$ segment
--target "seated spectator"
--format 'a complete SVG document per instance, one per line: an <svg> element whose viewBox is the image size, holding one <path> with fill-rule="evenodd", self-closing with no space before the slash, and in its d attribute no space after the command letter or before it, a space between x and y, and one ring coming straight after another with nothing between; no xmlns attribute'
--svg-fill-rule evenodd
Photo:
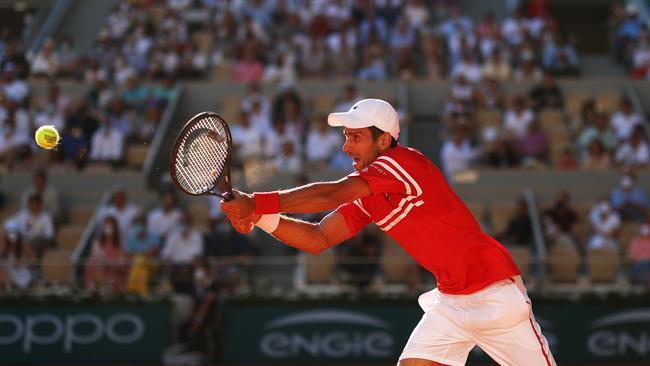
<svg viewBox="0 0 650 366"><path fill-rule="evenodd" d="M602 143L603 147L607 153L611 153L618 143L615 133L612 128L611 128L606 114L599 113L595 115L594 125L585 127L580 134L577 141L579 146L585 151L590 145L592 140L597 139Z"/></svg>
<svg viewBox="0 0 650 366"><path fill-rule="evenodd" d="M621 226L621 219L619 215L607 201L601 201L590 211L590 221L594 232L588 241L587 246L588 250L603 248L618 250L618 243L617 238L619 230Z"/></svg>
<svg viewBox="0 0 650 366"><path fill-rule="evenodd" d="M132 108L139 112L144 112L152 96L152 90L136 76L130 76L127 81L127 86L121 96L121 100L125 103L128 108Z"/></svg>
<svg viewBox="0 0 650 366"><path fill-rule="evenodd" d="M446 103L445 108L445 113L472 113L475 109L476 90L473 85L467 82L465 76L461 74L454 81L451 87L451 92Z"/></svg>
<svg viewBox="0 0 650 366"><path fill-rule="evenodd" d="M25 241L18 227L11 224L7 224L4 229L4 237L3 246L0 252L0 289L5 291L11 288L26 289L37 279L38 274L33 272L33 268L36 257L33 249L29 243Z"/></svg>
<svg viewBox="0 0 650 366"><path fill-rule="evenodd" d="M288 140L282 143L281 147L280 152L276 157L275 162L275 167L278 171L282 172L299 173L302 169L302 160L300 156L297 152L297 147L293 142Z"/></svg>
<svg viewBox="0 0 650 366"><path fill-rule="evenodd" d="M636 126L642 124L642 116L634 111L630 100L626 98L622 98L620 102L619 110L611 116L610 123L619 142L627 140L631 137L633 131Z"/></svg>
<svg viewBox="0 0 650 366"><path fill-rule="evenodd" d="M313 127L307 137L305 148L307 162L321 167L326 167L328 163L333 157L335 152L340 148L342 141L342 136L339 131L337 131L329 126L327 122L327 115L322 114L318 117Z"/></svg>
<svg viewBox="0 0 650 366"><path fill-rule="evenodd" d="M204 241L203 234L198 230L192 226L189 214L183 213L180 224L171 231L164 243L160 256L163 261L171 266L169 275L176 290L189 290L189 285L192 279L192 273L193 263L202 257L204 250Z"/></svg>
<svg viewBox="0 0 650 366"><path fill-rule="evenodd" d="M47 39L43 44L31 63L31 71L33 75L40 76L53 77L57 75L59 68L59 57L55 49L53 39Z"/></svg>
<svg viewBox="0 0 650 366"><path fill-rule="evenodd" d="M273 129L267 137L264 149L264 157L271 159L276 159L282 152L282 148L285 144L285 142L291 142L295 149L301 143L298 134L294 131L286 126L285 120L277 120L273 125Z"/></svg>
<svg viewBox="0 0 650 366"><path fill-rule="evenodd" d="M501 82L506 81L510 79L512 75L512 71L510 66L507 61L503 59L500 49L496 48L492 52L490 59L483 65L482 72L482 76L484 79L487 78L493 79Z"/></svg>
<svg viewBox="0 0 650 366"><path fill-rule="evenodd" d="M153 103L148 106L144 117L138 119L138 123L137 130L133 133L135 133L134 139L140 142L147 144L152 142L155 132L161 120L163 111L159 106Z"/></svg>
<svg viewBox="0 0 650 366"><path fill-rule="evenodd" d="M255 49L250 47L243 47L242 54L239 60L235 65L233 69L233 80L240 83L258 82L262 80L264 70L263 65L257 58Z"/></svg>
<svg viewBox="0 0 650 366"><path fill-rule="evenodd" d="M588 149L584 154L584 156L581 167L588 170L607 170L611 168L611 163L609 154L606 151L600 139L598 138L592 139Z"/></svg>
<svg viewBox="0 0 650 366"><path fill-rule="evenodd" d="M520 138L524 136L528 130L528 125L535 120L535 116L532 110L526 108L524 97L517 97L514 101L511 109L507 110L504 116L503 126L508 131L516 138Z"/></svg>
<svg viewBox="0 0 650 366"><path fill-rule="evenodd" d="M31 140L29 135L24 133L17 129L12 121L13 119L6 121L4 128L0 129L0 163L5 163L9 170L11 170L15 164L24 159L28 158L31 154L30 142Z"/></svg>
<svg viewBox="0 0 650 366"><path fill-rule="evenodd" d="M480 154L480 150L472 146L468 136L468 130L466 126L460 125L453 131L451 136L446 139L442 146L441 153L441 161L446 176L450 178L457 172L469 169L472 163Z"/></svg>
<svg viewBox="0 0 650 366"><path fill-rule="evenodd" d="M128 275L127 282L127 291L135 293L141 296L145 296L149 294L149 284L158 269L157 259L160 246L160 238L150 232L146 229L144 216L139 216L133 220L133 225L128 229L125 247L125 252L132 256L131 265Z"/></svg>
<svg viewBox="0 0 650 366"><path fill-rule="evenodd" d="M524 58L520 66L515 69L513 73L513 77L515 81L520 82L524 81L531 82L541 82L543 79L543 71L538 67L536 65L532 57Z"/></svg>
<svg viewBox="0 0 650 366"><path fill-rule="evenodd" d="M506 246L518 246L531 247L533 243L533 235L532 222L529 215L528 205L524 198L519 198L516 204L516 207L513 215L510 219L504 232L498 234L499 241Z"/></svg>
<svg viewBox="0 0 650 366"><path fill-rule="evenodd" d="M482 109L493 110L499 110L503 108L504 104L504 97L503 92L499 83L495 79L489 78L484 78L484 82L483 82L478 90L477 99L478 107Z"/></svg>
<svg viewBox="0 0 650 366"><path fill-rule="evenodd" d="M644 126L638 125L634 130L630 139L621 144L615 154L614 159L618 165L635 169L641 169L647 167L650 163L650 151L643 127Z"/></svg>
<svg viewBox="0 0 650 366"><path fill-rule="evenodd" d="M238 123L232 127L232 138L235 155L238 160L242 163L252 159L255 159L262 155L262 135L260 130L251 124L249 114L243 110L239 112L239 123Z"/></svg>
<svg viewBox="0 0 650 366"><path fill-rule="evenodd" d="M537 111L547 108L557 110L561 109L563 105L563 99L562 92L550 73L545 72L541 83L534 86L530 92L530 97L533 102L533 108Z"/></svg>
<svg viewBox="0 0 650 366"><path fill-rule="evenodd" d="M128 202L126 192L124 188L116 188L112 195L110 204L100 209L98 215L98 222L102 222L106 217L111 216L117 220L122 240L124 241L133 221L141 213L141 209L138 206Z"/></svg>
<svg viewBox="0 0 650 366"><path fill-rule="evenodd" d="M98 229L98 233L92 243L90 254L85 264L85 282L86 288L94 289L98 288L109 287L114 291L119 292L123 291L125 283L128 266L128 260L122 244L118 223L113 216L108 216L103 219L102 225Z"/></svg>
<svg viewBox="0 0 650 366"><path fill-rule="evenodd" d="M89 145L88 140L84 134L82 128L78 125L74 124L67 127L64 133L62 134L59 146L61 150L63 161L73 163L78 169L82 169L85 165L88 159L88 153Z"/></svg>
<svg viewBox="0 0 650 366"><path fill-rule="evenodd" d="M573 122L572 120L572 128L577 131L583 131L588 128L595 127L596 123L596 116L599 114L596 110L596 105L594 99L590 98L582 102L580 109L579 114Z"/></svg>
<svg viewBox="0 0 650 366"><path fill-rule="evenodd" d="M55 222L61 222L62 218L58 193L55 187L49 184L48 181L47 172L43 169L37 169L32 176L32 185L24 190L22 194L21 205L23 208L27 208L29 198L35 194L39 194L42 199L44 209L51 214Z"/></svg>
<svg viewBox="0 0 650 366"><path fill-rule="evenodd" d="M452 68L451 73L452 78L457 78L462 74L469 83L475 84L481 81L482 75L482 71L480 66L475 60L473 56L470 51L464 51L461 62L457 64Z"/></svg>
<svg viewBox="0 0 650 366"><path fill-rule="evenodd" d="M500 135L495 141L493 149L487 154L487 164L493 168L513 168L519 166L520 160L516 149L511 139Z"/></svg>
<svg viewBox="0 0 650 366"><path fill-rule="evenodd" d="M555 163L555 168L560 171L568 171L577 170L579 166L574 150L569 146L565 146L567 147L563 148L559 157Z"/></svg>
<svg viewBox="0 0 650 366"><path fill-rule="evenodd" d="M569 245L573 248L577 249L574 239L579 236L578 217L575 210L571 206L569 191L560 191L553 205L543 213L543 219L546 229L547 236L552 240L554 245Z"/></svg>
<svg viewBox="0 0 650 366"><path fill-rule="evenodd" d="M14 64L9 62L9 63L4 64L2 71L2 82L0 87L8 99L18 105L22 105L26 102L30 92L30 88L27 82L23 79L19 78L17 74L19 72Z"/></svg>
<svg viewBox="0 0 650 366"><path fill-rule="evenodd" d="M386 80L388 76L386 68L385 61L382 55L377 52L373 52L369 49L366 49L362 56L362 59L360 68L356 75L359 80L378 81Z"/></svg>
<svg viewBox="0 0 650 366"><path fill-rule="evenodd" d="M519 147L519 152L524 160L531 159L544 163L548 161L549 155L549 139L547 134L542 129L540 124L537 120L533 120L528 126L526 133L518 139Z"/></svg>
<svg viewBox="0 0 650 366"><path fill-rule="evenodd" d="M559 32L548 32L543 36L542 55L542 65L544 69L556 75L575 75L579 73L579 62L577 54L572 45L563 38Z"/></svg>
<svg viewBox="0 0 650 366"><path fill-rule="evenodd" d="M153 209L148 213L146 225L149 232L162 238L167 237L173 229L179 225L183 214L178 206L176 197L174 193L171 189L162 190L160 197L161 205Z"/></svg>
<svg viewBox="0 0 650 366"><path fill-rule="evenodd" d="M124 137L122 133L111 125L110 124L106 116L100 116L99 122L100 124L98 129L93 133L91 141L91 148L89 157L92 162L109 163L114 166L118 165L122 160L124 152Z"/></svg>
<svg viewBox="0 0 650 366"><path fill-rule="evenodd" d="M107 115L109 123L112 127L119 131L124 138L128 139L131 135L134 129L133 122L130 117L126 112L125 108L125 104L119 99L114 99L109 106Z"/></svg>
<svg viewBox="0 0 650 366"><path fill-rule="evenodd" d="M632 266L631 273L634 282L641 284L647 288L650 283L650 222L646 221L640 228L638 234L631 241L628 251L627 256L630 261Z"/></svg>
<svg viewBox="0 0 650 366"><path fill-rule="evenodd" d="M41 259L46 249L54 245L54 240L55 232L54 223L52 217L48 212L44 210L42 197L35 193L28 197L27 206L14 216L7 220L14 223L20 232L21 236L33 247L38 258Z"/></svg>
<svg viewBox="0 0 650 366"><path fill-rule="evenodd" d="M644 220L650 208L650 198L647 193L637 182L636 176L629 171L621 176L619 185L614 187L610 195L610 202L614 209L617 210L623 220L640 222Z"/></svg>
<svg viewBox="0 0 650 366"><path fill-rule="evenodd" d="M251 125L260 132L263 137L268 135L272 128L270 119L271 117L270 104L266 97L260 95L256 97L250 96L242 101L242 109L248 113L248 117Z"/></svg>

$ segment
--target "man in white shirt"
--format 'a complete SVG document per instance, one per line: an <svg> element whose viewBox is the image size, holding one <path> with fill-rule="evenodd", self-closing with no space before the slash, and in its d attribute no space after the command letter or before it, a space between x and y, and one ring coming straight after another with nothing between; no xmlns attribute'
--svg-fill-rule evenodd
<svg viewBox="0 0 650 366"><path fill-rule="evenodd" d="M112 197L111 204L100 209L97 222L101 223L108 216L113 216L116 220L119 226L119 230L123 241L126 239L126 234L130 228L133 221L140 213L141 209L135 205L127 202L127 198L126 191L122 188L117 188L114 192Z"/></svg>
<svg viewBox="0 0 650 366"><path fill-rule="evenodd" d="M472 54L466 50L463 54L461 62L453 66L451 77L456 78L462 74L466 78L468 82L473 83L477 83L481 80L482 76L482 71L480 66L473 58Z"/></svg>
<svg viewBox="0 0 650 366"><path fill-rule="evenodd" d="M594 233L587 243L587 249L592 250L592 249L607 248L616 250L618 246L618 242L616 240L616 235L622 223L620 217L616 211L614 211L608 201L602 201L594 207L590 213L590 219L594 232Z"/></svg>
<svg viewBox="0 0 650 366"><path fill-rule="evenodd" d="M324 166L329 162L333 155L342 143L341 138L341 134L330 128L327 122L327 115L320 115L308 135L305 148L307 161L314 164L320 164Z"/></svg>
<svg viewBox="0 0 650 366"><path fill-rule="evenodd" d="M2 89L5 93L8 99L17 103L22 104L25 99L28 95L30 90L29 86L25 80L17 79L16 74L15 66L11 63L7 63L4 68L3 73L3 80Z"/></svg>
<svg viewBox="0 0 650 366"><path fill-rule="evenodd" d="M631 103L628 99L623 98L620 103L620 109L612 115L610 122L615 132L617 138L620 142L629 139L636 125L641 125L642 121L641 116L633 111Z"/></svg>
<svg viewBox="0 0 650 366"><path fill-rule="evenodd" d="M648 144L645 138L645 134L642 125L637 125L629 140L620 145L615 155L615 160L617 164L633 168L642 168L647 167L650 162L650 153Z"/></svg>
<svg viewBox="0 0 650 366"><path fill-rule="evenodd" d="M239 114L239 123L233 126L232 127L232 138L236 156L241 160L245 161L249 159L258 157L262 155L262 137L260 131L250 123L250 119L248 113L242 110Z"/></svg>
<svg viewBox="0 0 650 366"><path fill-rule="evenodd" d="M469 169L472 162L480 155L480 150L473 148L466 136L466 128L463 126L458 126L454 132L452 137L447 139L443 144L441 151L441 160L445 174L449 179L454 173Z"/></svg>
<svg viewBox="0 0 650 366"><path fill-rule="evenodd" d="M204 246L204 241L203 236L200 231L193 228L190 224L189 215L184 213L178 226L174 227L169 234L164 244L161 254L162 259L169 262L174 265L189 265L194 260L198 258L203 254Z"/></svg>
<svg viewBox="0 0 650 366"><path fill-rule="evenodd" d="M52 215L56 222L61 220L61 216L58 191L53 186L48 184L47 174L45 170L39 169L33 173L32 185L24 190L22 195L21 204L22 208L27 208L29 199L33 194L39 194L43 202L43 206L46 211Z"/></svg>
<svg viewBox="0 0 650 366"><path fill-rule="evenodd" d="M504 128L514 134L516 138L520 138L524 136L528 130L529 123L532 123L535 118L533 112L529 109L525 109L525 100L521 97L517 97L514 102L512 109L506 111L504 118Z"/></svg>
<svg viewBox="0 0 650 366"><path fill-rule="evenodd" d="M43 202L41 196L37 194L33 194L28 199L28 203L27 208L23 209L11 219L17 224L21 234L35 249L39 258L41 258L46 248L53 244L54 236L55 232L54 227L54 223L51 215L43 209Z"/></svg>
<svg viewBox="0 0 650 366"><path fill-rule="evenodd" d="M172 230L180 224L182 216L182 212L177 205L176 198L173 192L168 189L161 194L161 206L155 208L148 213L146 225L149 232L162 238L167 237Z"/></svg>
<svg viewBox="0 0 650 366"><path fill-rule="evenodd" d="M121 132L110 125L106 116L101 116L99 120L100 122L100 127L93 133L90 154L90 160L94 161L103 162L117 163L122 159L123 153L123 149L124 137Z"/></svg>

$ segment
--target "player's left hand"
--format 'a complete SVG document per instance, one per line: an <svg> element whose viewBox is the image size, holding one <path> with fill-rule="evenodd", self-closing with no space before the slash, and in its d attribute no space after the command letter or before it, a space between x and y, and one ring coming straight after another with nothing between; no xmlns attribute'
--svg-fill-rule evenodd
<svg viewBox="0 0 650 366"><path fill-rule="evenodd" d="M248 218L254 213L255 207L255 202L252 195L233 189L234 200L228 201L221 200L221 207L224 212L231 220L243 220Z"/></svg>

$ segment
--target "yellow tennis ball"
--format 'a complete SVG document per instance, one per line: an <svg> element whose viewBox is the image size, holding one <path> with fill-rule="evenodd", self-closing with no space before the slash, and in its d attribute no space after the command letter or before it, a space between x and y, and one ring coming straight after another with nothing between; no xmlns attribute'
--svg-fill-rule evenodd
<svg viewBox="0 0 650 366"><path fill-rule="evenodd" d="M45 149L51 149L57 146L60 138L59 134L56 128L52 125L45 125L38 128L35 133L35 140L37 144L41 147Z"/></svg>

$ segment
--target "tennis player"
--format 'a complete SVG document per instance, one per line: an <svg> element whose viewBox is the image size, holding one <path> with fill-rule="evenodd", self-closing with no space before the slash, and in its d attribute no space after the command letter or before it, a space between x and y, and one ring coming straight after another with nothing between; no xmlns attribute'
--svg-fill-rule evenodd
<svg viewBox="0 0 650 366"><path fill-rule="evenodd" d="M476 344L501 365L556 366L545 338L533 316L531 303L517 267L504 247L482 231L470 212L449 186L440 170L420 152L398 145L399 123L396 111L389 103L378 99L365 99L354 104L348 112L330 114L327 121L331 126L344 127L345 142L342 150L353 159L354 172L338 181L314 183L288 190L248 194L236 191L234 200L220 204L234 227L241 232L249 232L254 224L288 245L310 253L319 253L352 237L364 226L372 222L394 239L421 265L436 276L438 287L421 295L418 301L425 313L413 331L400 357L399 366L464 365L471 350ZM280 215L279 212L310 213L334 210L317 225Z"/></svg>

